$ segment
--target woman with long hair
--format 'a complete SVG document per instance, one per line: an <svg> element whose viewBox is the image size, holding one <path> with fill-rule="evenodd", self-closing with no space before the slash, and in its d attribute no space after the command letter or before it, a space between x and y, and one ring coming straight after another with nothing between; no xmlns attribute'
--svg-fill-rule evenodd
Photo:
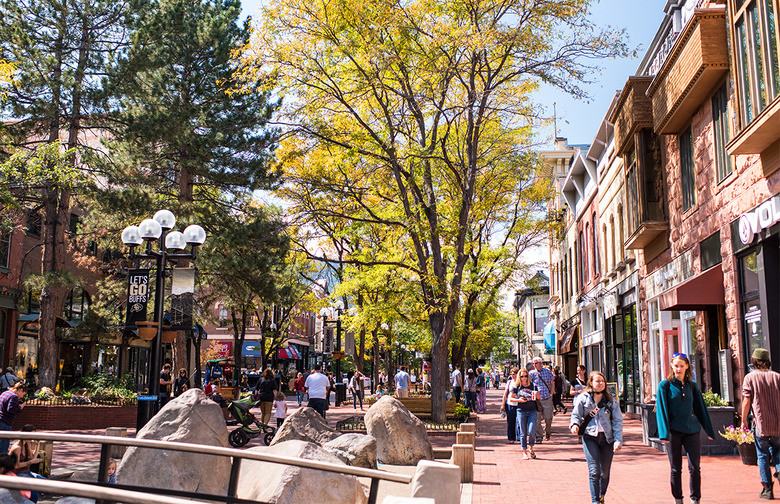
<svg viewBox="0 0 780 504"><path fill-rule="evenodd" d="M589 486L593 503L603 503L609 482L611 466L614 453L620 450L623 444L623 420L618 400L612 397L606 386L606 378L600 371L593 371L588 378L584 392L575 397L570 422L570 431L575 435L582 435L583 450L587 461L589 473Z"/></svg>
<svg viewBox="0 0 780 504"><path fill-rule="evenodd" d="M571 382L570 396L575 397L584 392L587 384L587 380L586 367L581 364L577 366L577 376Z"/></svg>
<svg viewBox="0 0 780 504"><path fill-rule="evenodd" d="M517 431L517 424L516 420L517 404L509 401L510 390L514 384L518 370L518 367L512 367L510 371L510 377L507 381L503 395L500 410L506 418L507 424L507 434L508 442L511 444L516 441Z"/></svg>
<svg viewBox="0 0 780 504"><path fill-rule="evenodd" d="M476 380L476 376L473 370L469 368L464 382L464 393L466 402L465 406L469 408L470 411L476 411L476 397L477 391Z"/></svg>
<svg viewBox="0 0 780 504"><path fill-rule="evenodd" d="M279 386L274 376L273 372L270 368L266 368L263 372L261 377L253 394L253 400L258 401L261 411L261 422L265 425L269 425L273 405Z"/></svg>
<svg viewBox="0 0 780 504"><path fill-rule="evenodd" d="M676 504L683 503L682 476L682 447L686 449L690 479L691 502L698 504L701 497L701 476L700 472L701 442L700 432L703 427L709 438L714 440L715 436L709 413L700 389L693 379L691 368L687 355L675 352L671 361L671 373L659 385L656 396L656 413L659 438L670 443L667 451L671 468L670 480L672 493Z"/></svg>
<svg viewBox="0 0 780 504"><path fill-rule="evenodd" d="M516 404L517 410L517 430L523 452L523 459L535 459L536 455L534 451L534 447L536 436L537 405L536 401L537 395L535 387L530 379L528 370L523 368L519 370L517 377L510 391L509 402Z"/></svg>

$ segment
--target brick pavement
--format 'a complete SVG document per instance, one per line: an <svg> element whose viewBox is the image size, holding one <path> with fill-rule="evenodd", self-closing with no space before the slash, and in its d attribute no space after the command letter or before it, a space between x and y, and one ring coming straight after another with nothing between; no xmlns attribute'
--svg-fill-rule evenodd
<svg viewBox="0 0 780 504"><path fill-rule="evenodd" d="M477 423L479 432L475 462L475 481L473 487L473 504L504 504L522 498L548 503L578 503L585 504L590 502L586 462L581 446L567 429L570 415L554 416L552 440L535 447L538 458L534 460L522 460L522 452L519 444L508 444L506 440L506 421L498 416L502 391L490 390L488 394L488 413L481 415ZM666 455L642 444L641 420L624 420L625 447L614 456L611 480L606 497L607 504L639 503L644 504L673 503L669 486L669 465ZM761 488L757 466L743 466L739 456L710 456L702 458L702 504L729 504L766 502L758 498ZM683 468L683 484L687 494L688 474ZM691 502L686 496L685 503Z"/></svg>

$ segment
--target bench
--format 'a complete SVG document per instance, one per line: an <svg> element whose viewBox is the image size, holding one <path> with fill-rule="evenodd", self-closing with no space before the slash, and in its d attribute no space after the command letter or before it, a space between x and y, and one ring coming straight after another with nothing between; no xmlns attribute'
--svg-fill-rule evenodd
<svg viewBox="0 0 780 504"><path fill-rule="evenodd" d="M430 397L412 397L408 398L397 398L412 414L430 416L432 407ZM455 403L454 399L446 400L446 413L449 417L455 414Z"/></svg>

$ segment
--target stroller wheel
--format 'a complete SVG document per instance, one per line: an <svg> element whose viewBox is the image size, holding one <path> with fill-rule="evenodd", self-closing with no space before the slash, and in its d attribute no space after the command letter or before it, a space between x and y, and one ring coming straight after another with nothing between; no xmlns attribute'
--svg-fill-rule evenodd
<svg viewBox="0 0 780 504"><path fill-rule="evenodd" d="M248 443L251 437L241 428L234 430L230 433L228 438L230 445L236 448L242 447Z"/></svg>
<svg viewBox="0 0 780 504"><path fill-rule="evenodd" d="M263 439L264 443L266 446L270 445L270 444L273 439L275 435L275 432L269 432L265 434L264 433Z"/></svg>
<svg viewBox="0 0 780 504"><path fill-rule="evenodd" d="M277 429L271 426L266 425L263 427L263 431L268 434L272 434L272 438L275 433Z"/></svg>

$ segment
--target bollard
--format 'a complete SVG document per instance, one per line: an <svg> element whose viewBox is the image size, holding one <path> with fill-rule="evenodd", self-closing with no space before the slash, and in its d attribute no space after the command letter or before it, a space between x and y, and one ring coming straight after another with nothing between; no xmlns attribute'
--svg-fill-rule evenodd
<svg viewBox="0 0 780 504"><path fill-rule="evenodd" d="M460 504L461 498L460 485L461 481L461 469L456 465L448 464L427 460L422 460L418 462L417 467L412 484L412 496L433 498L436 504Z"/></svg>
<svg viewBox="0 0 780 504"><path fill-rule="evenodd" d="M462 432L472 432L476 434L476 424L474 423L461 423L459 426L459 431Z"/></svg>
<svg viewBox="0 0 780 504"><path fill-rule="evenodd" d="M475 433L471 432L457 432L456 435L456 444L469 444L475 447Z"/></svg>
<svg viewBox="0 0 780 504"><path fill-rule="evenodd" d="M473 481L474 467L474 449L472 444L456 444L452 446L452 456L451 463L460 467L461 473L461 483L472 483Z"/></svg>
<svg viewBox="0 0 780 504"><path fill-rule="evenodd" d="M107 427L106 430L106 436L123 437L127 437L127 427ZM125 452L127 448L126 446L120 446L114 445L111 447L110 458L120 459L123 457Z"/></svg>

